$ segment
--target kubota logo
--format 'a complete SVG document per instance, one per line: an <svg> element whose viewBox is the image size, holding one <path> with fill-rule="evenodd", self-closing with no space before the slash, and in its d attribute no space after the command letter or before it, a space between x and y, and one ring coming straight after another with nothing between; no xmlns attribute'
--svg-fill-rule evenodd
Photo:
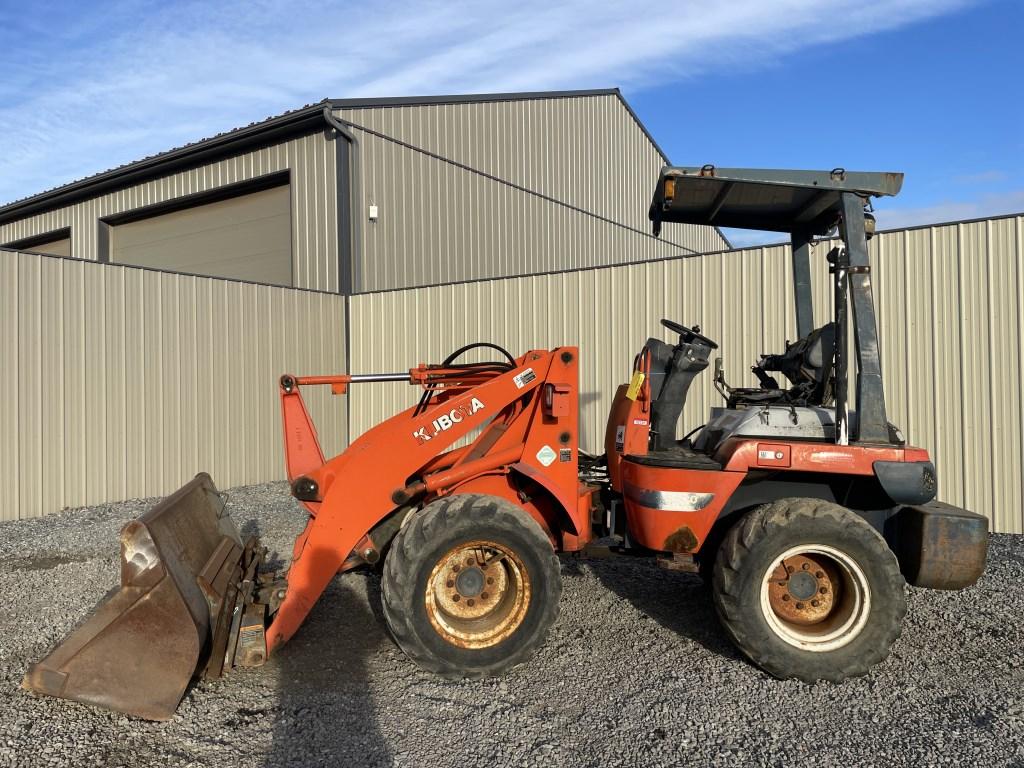
<svg viewBox="0 0 1024 768"><path fill-rule="evenodd" d="M461 422L467 417L471 416L484 408L484 403L474 396L469 404L459 406L433 420L429 425L421 427L413 432L413 437L417 439L420 444L427 442L440 433L449 429Z"/></svg>

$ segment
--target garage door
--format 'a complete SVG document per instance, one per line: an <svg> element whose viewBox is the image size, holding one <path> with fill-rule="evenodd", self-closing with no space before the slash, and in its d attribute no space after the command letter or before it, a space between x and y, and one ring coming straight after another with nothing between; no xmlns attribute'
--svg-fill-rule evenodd
<svg viewBox="0 0 1024 768"><path fill-rule="evenodd" d="M71 244L70 237L53 240L33 246L29 250L34 252L67 257L71 255Z"/></svg>
<svg viewBox="0 0 1024 768"><path fill-rule="evenodd" d="M61 234L50 238L25 240L7 244L3 246L16 250L66 257L71 256L71 242L69 230L64 230Z"/></svg>
<svg viewBox="0 0 1024 768"><path fill-rule="evenodd" d="M110 261L118 263L282 285L292 285L290 188L286 185L112 226L110 230Z"/></svg>

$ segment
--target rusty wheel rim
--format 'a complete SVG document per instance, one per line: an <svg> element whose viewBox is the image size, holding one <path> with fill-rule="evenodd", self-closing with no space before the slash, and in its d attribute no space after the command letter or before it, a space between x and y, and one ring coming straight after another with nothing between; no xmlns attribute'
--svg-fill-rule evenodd
<svg viewBox="0 0 1024 768"><path fill-rule="evenodd" d="M763 615L772 631L786 643L808 651L821 652L833 651L846 645L859 635L866 625L871 602L871 594L866 575L857 562L842 550L826 545L802 545L785 551L768 566L761 583L760 603Z"/></svg>
<svg viewBox="0 0 1024 768"><path fill-rule="evenodd" d="M496 645L509 636L520 626L527 613L531 591L529 575L520 557L508 547L491 541L473 541L455 546L437 561L427 582L425 598L427 615L435 631L446 641L456 646L469 649L481 649Z"/></svg>

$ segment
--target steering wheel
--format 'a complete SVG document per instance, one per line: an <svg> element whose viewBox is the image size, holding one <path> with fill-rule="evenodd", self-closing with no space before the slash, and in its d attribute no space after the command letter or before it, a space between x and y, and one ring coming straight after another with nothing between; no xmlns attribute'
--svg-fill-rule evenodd
<svg viewBox="0 0 1024 768"><path fill-rule="evenodd" d="M682 339L685 343L691 343L696 341L708 347L713 350L718 348L718 344L702 334L699 325L695 325L691 328L688 328L679 323L663 318L659 321L666 328L680 335Z"/></svg>

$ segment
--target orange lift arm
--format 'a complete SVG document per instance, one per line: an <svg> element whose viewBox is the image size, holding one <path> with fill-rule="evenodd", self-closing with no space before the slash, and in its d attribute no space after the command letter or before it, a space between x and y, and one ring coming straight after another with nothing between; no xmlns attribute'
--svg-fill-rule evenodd
<svg viewBox="0 0 1024 768"><path fill-rule="evenodd" d="M311 514L305 529L295 542L286 593L267 632L268 653L279 647L294 634L335 574L359 564L375 562L381 554L370 532L393 513L414 508L424 500L515 473L546 489L572 545L588 536L589 493L578 485L578 376L576 348L566 347L548 351L529 351L512 363L457 366L419 366L406 373L304 377L284 376L280 381L286 464L292 491ZM299 391L302 385L330 385L335 394L344 394L350 384L402 380L420 386L426 393L420 404L401 412L365 432L338 456L325 461L313 424ZM452 445L481 427L480 433L468 446L448 451Z"/></svg>

